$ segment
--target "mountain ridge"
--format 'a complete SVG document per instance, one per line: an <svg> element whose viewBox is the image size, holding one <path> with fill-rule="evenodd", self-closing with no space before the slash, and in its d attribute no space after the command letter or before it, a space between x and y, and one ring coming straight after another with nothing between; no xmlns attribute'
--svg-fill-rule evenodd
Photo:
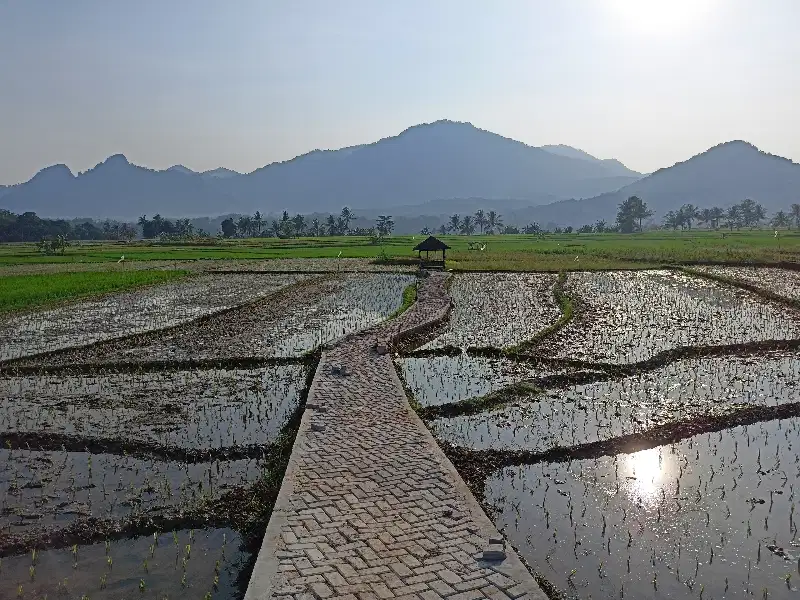
<svg viewBox="0 0 800 600"><path fill-rule="evenodd" d="M588 197L623 186L637 179L639 175L623 175L602 161L581 160L558 155L476 127L468 123L442 120L408 127L399 134L372 142L333 150L315 150L281 162L271 163L244 175L220 168L200 174L179 164L160 171L132 164L123 154L115 154L85 172L73 175L65 165L48 167L36 174L32 179L3 194L2 206L16 212L31 210L48 217L70 217L76 214L120 218L156 213L201 216L225 211L244 213L290 210L294 212L337 212L344 204L354 208L385 208L457 197L515 198L536 204L543 198Z"/></svg>

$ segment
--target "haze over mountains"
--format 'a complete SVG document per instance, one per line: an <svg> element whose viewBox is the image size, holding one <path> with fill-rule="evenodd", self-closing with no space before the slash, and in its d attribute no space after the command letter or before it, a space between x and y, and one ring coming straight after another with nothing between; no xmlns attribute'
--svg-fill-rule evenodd
<svg viewBox="0 0 800 600"><path fill-rule="evenodd" d="M33 211L43 217L83 217L133 219L143 214L187 217L289 210L293 213L338 212L345 204L364 215L391 214L398 216L439 215L494 209L507 214L506 222L536 222L575 226L601 219L613 221L619 201L631 195L640 195L659 216L689 201L700 206L729 205L751 196L772 212L797 201L800 184L800 165L783 158L769 155L744 142L726 142L692 158L644 177L614 159L599 159L583 151L563 145L533 147L463 123L442 121L408 128L400 134L373 143L330 151L318 150L244 174L221 168L199 174L179 164L161 172L131 164L122 154L114 155L87 172L75 175L63 164L45 168L24 184L0 188L0 207L16 212Z"/></svg>

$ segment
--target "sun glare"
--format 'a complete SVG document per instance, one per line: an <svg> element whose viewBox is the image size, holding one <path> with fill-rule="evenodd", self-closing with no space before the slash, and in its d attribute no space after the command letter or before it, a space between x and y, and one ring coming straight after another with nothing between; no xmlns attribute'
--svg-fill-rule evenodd
<svg viewBox="0 0 800 600"><path fill-rule="evenodd" d="M713 7L715 0L610 0L609 4L613 12L612 16L622 24L626 30L648 35L667 35L682 32L696 27L702 23Z"/></svg>
<svg viewBox="0 0 800 600"><path fill-rule="evenodd" d="M627 476L631 481L630 491L644 502L648 502L655 499L660 490L665 471L665 466L658 448L654 448L637 452L624 457L624 463L627 468Z"/></svg>

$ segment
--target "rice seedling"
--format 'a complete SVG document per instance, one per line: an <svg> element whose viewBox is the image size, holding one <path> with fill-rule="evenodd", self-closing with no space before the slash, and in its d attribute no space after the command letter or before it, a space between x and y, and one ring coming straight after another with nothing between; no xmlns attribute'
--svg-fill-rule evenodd
<svg viewBox="0 0 800 600"><path fill-rule="evenodd" d="M134 291L120 293L92 300L81 301L54 309L4 317L0 322L0 360L13 359L170 327L262 298L284 287L301 280L303 276L289 275L236 275L203 276Z"/></svg>
<svg viewBox="0 0 800 600"><path fill-rule="evenodd" d="M556 280L556 275L530 273L522 274L477 273L473 274L456 274L450 288L450 293L455 305L445 332L421 348L439 348L447 346L466 347L472 346L511 347L530 339L560 318L561 312L555 301L552 290Z"/></svg>
<svg viewBox="0 0 800 600"><path fill-rule="evenodd" d="M576 318L542 343L535 351L544 356L610 363L632 363L648 359L663 351L681 347L719 345L768 340L788 340L800 337L800 321L795 313L783 307L768 302L753 293L720 283L664 270L632 272L586 272L569 274L567 284L569 292L581 305Z"/></svg>

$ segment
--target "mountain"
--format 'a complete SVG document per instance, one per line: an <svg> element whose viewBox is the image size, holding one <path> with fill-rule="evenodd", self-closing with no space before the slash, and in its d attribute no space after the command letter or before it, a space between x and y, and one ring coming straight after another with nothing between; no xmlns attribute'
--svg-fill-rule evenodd
<svg viewBox="0 0 800 600"><path fill-rule="evenodd" d="M441 121L410 127L398 135L367 144L330 151L316 150L288 161L271 164L245 175L221 169L199 174L179 165L161 172L130 164L123 155L115 155L85 173L75 176L63 165L47 168L3 197L2 207L17 212L31 210L48 217L83 215L98 217L134 218L142 214L161 213L191 217L229 212L249 213L288 210L292 212L338 212L342 207L383 209L453 198L511 199L532 205L556 199L593 196L634 182L639 174L622 175L615 164L560 155L482 130L468 123ZM56 167L61 179L37 182L41 174Z"/></svg>
<svg viewBox="0 0 800 600"><path fill-rule="evenodd" d="M194 175L198 173L182 165L175 165L165 170L167 171L181 173L189 175Z"/></svg>
<svg viewBox="0 0 800 600"><path fill-rule="evenodd" d="M640 178L642 174L632 170L616 159L599 159L588 153L579 149L564 145L546 145L539 147L550 153L571 158L596 162L603 164L612 172L618 176L623 177L631 177Z"/></svg>
<svg viewBox="0 0 800 600"><path fill-rule="evenodd" d="M209 178L226 178L240 176L241 174L235 171L225 168L221 167L213 170L206 171L200 174L204 177Z"/></svg>
<svg viewBox="0 0 800 600"><path fill-rule="evenodd" d="M233 199L223 191L210 189L198 174L189 175L179 170L156 171L131 164L123 154L115 154L89 170L76 176L64 165L55 165L42 170L27 182L18 186L0 199L0 207L16 212L33 211L43 217L59 217L90 216L96 218L132 219L142 214L169 213L187 216L200 216L225 212L226 205Z"/></svg>
<svg viewBox="0 0 800 600"><path fill-rule="evenodd" d="M515 217L521 222L555 223L561 225L580 226L601 219L611 222L615 219L618 204L631 195L640 196L654 212L654 220L659 222L667 211L676 210L686 203L691 203L701 208L713 206L727 207L748 197L761 203L769 213L788 208L790 204L797 202L800 188L800 165L788 159L763 152L753 145L743 141L731 141L716 146L687 160L657 171L616 191L581 200L567 200L517 211Z"/></svg>

